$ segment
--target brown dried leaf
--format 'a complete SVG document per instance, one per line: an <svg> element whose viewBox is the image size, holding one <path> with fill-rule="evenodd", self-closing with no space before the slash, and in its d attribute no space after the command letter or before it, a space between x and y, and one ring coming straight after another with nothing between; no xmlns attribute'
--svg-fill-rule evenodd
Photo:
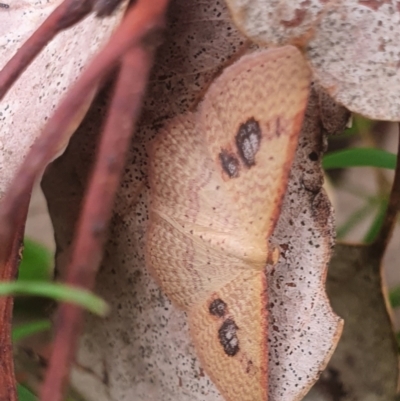
<svg viewBox="0 0 400 401"><path fill-rule="evenodd" d="M271 45L279 45L294 43L304 46L306 56L310 62L316 78L335 100L354 112L360 113L373 119L400 121L400 104L397 99L400 89L400 76L398 72L400 57L398 41L400 34L400 7L398 1L365 0L361 1L349 0L334 1L306 0L271 1L267 0L226 0L239 29L256 42Z"/></svg>
<svg viewBox="0 0 400 401"><path fill-rule="evenodd" d="M283 258L270 273L269 285L270 303L270 337L269 342L274 352L270 356L270 366L274 369L270 382L270 400L300 400L311 387L328 361L333 352L340 335L343 323L332 311L325 290L325 278L327 266L330 260L334 234L332 208L322 187L323 177L320 163L324 149L318 93L314 90L311 94L299 143L280 217L271 242L280 246ZM333 120L338 116L331 115Z"/></svg>
<svg viewBox="0 0 400 401"><path fill-rule="evenodd" d="M334 310L344 318L345 322L343 333L336 350L328 366L315 386L306 398L307 401L349 401L358 400L387 401L394 400L397 391L398 373L398 346L393 331L391 319L387 302L386 290L382 283L380 267L380 255L377 255L373 247L339 244L336 248L328 272L327 291Z"/></svg>
<svg viewBox="0 0 400 401"><path fill-rule="evenodd" d="M114 307L114 313L104 321L89 315L72 383L90 400L128 399L217 401L223 400L200 366L189 338L185 315L173 306L148 274L144 266L144 254L148 199L146 146L167 119L190 108L222 65L239 51L243 39L235 30L224 8L212 2L197 4L181 0L173 2L170 12L171 22L164 44L159 52L142 119L134 140L116 206L103 266L98 278L97 290ZM317 378L334 349L341 327L341 320L333 314L326 297L323 284L332 244L332 223L331 208L321 187L323 181L320 163L323 146L318 96L312 95L284 207L271 243L280 246L282 251L281 261L269 273L270 313L270 399L279 400L300 399ZM67 257L90 158L93 152L93 134L98 128L103 100L100 96L99 103L94 106L64 155L54 163L47 173L43 185L48 198L59 249L59 268Z"/></svg>
<svg viewBox="0 0 400 401"><path fill-rule="evenodd" d="M105 42L123 15L124 7L121 7L115 15L109 18L99 19L92 15L74 27L63 32L56 37L31 64L0 103L1 128L0 133L0 198L35 139L39 136L44 125L55 109L61 98L71 84L77 77L86 64ZM60 2L56 1L37 1L33 3L20 0L13 0L7 9L0 9L0 69L19 48ZM77 115L74 127L69 127L66 133L60 140L60 151L64 146L83 116L92 99L93 94L89 94L84 109L75 111Z"/></svg>

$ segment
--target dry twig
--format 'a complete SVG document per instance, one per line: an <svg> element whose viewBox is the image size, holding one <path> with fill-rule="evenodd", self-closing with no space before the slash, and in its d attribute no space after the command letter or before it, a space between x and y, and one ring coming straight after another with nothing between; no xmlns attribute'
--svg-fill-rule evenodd
<svg viewBox="0 0 400 401"><path fill-rule="evenodd" d="M114 196L117 189L134 124L138 116L149 73L153 51L143 41L149 34L162 27L168 0L138 0L129 12L106 46L94 59L69 92L45 127L41 136L35 143L5 194L0 209L0 263L2 280L15 277L17 262L16 257L19 243L26 216L27 204L26 195L35 180L54 155L63 135L68 129L89 92L123 59L115 95L105 128L95 169L80 221L72 261L68 269L67 282L92 289L100 260L106 231L112 208ZM0 76L0 98L47 43L61 30L83 18L92 8L90 1L66 0L45 22L6 66ZM76 347L82 320L82 311L70 305L62 305L59 313L55 343L47 378L42 391L42 400L60 401ZM7 298L0 305L0 309L3 325L0 335L0 347L2 351L2 377L5 382L0 384L0 400L16 400L13 370L10 331L12 300ZM109 2L98 0L96 10L100 16L110 12ZM114 8L118 0L112 3ZM16 227L19 231L15 236Z"/></svg>
<svg viewBox="0 0 400 401"><path fill-rule="evenodd" d="M105 128L103 133L94 171L84 203L74 243L72 259L67 270L67 283L88 288L93 288L98 267L100 263L108 224L111 214L115 194L117 190L134 124L138 116L151 64L151 58L149 52L137 47L128 52L124 57L115 93ZM83 313L80 309L73 305L63 304L60 308L56 322L56 336L48 372L42 392L42 401L60 401L62 393L76 349L79 334L81 329Z"/></svg>
<svg viewBox="0 0 400 401"><path fill-rule="evenodd" d="M145 0L140 0L128 13L126 17L103 50L93 59L89 66L77 81L47 123L42 134L32 147L30 151L9 187L0 207L0 243L5 243L10 236L15 225L20 202L27 187L31 187L36 178L43 170L56 152L63 134L73 122L74 117L86 99L86 95L92 91L95 86L118 62L121 57L131 48L137 45L150 33L163 25L163 16L169 0L155 0L150 3ZM6 256L3 252L4 248L0 246L0 263L4 262Z"/></svg>
<svg viewBox="0 0 400 401"><path fill-rule="evenodd" d="M12 347L11 336L11 329L13 305L13 297L1 297L0 300L0 390L0 401L17 401ZM0 263L0 281L8 281L16 278L17 272L21 256L21 246L25 227L25 223L30 199L31 189L27 188L24 198L21 201L21 207L18 211L18 216L16 216L16 222L12 234L7 243L2 243L6 257L4 263Z"/></svg>

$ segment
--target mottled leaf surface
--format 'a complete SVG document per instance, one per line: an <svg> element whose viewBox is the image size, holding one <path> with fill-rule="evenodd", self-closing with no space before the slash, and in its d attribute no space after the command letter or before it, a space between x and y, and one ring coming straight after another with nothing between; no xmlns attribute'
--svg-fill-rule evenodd
<svg viewBox="0 0 400 401"><path fill-rule="evenodd" d="M398 100L400 85L400 76L399 72L400 52L398 41L400 34L400 6L398 1L392 0L385 1L377 0L329 0L325 1L315 0L286 0L282 1L260 0L226 0L239 29L250 38L261 44L272 45L281 45L292 43L302 46L318 81L337 101L353 111L375 119L400 121L400 104Z"/></svg>
<svg viewBox="0 0 400 401"><path fill-rule="evenodd" d="M398 372L398 346L393 330L390 312L388 308L386 289L381 277L380 257L371 246L338 244L329 267L327 285L327 292L336 313L340 314L345 321L343 333L336 350L326 369L317 383L306 398L307 401L351 401L355 400L386 401L394 400L397 392Z"/></svg>

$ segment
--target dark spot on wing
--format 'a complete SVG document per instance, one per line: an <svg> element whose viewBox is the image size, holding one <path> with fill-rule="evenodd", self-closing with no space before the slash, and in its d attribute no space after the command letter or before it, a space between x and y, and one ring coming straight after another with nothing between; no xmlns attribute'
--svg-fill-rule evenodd
<svg viewBox="0 0 400 401"><path fill-rule="evenodd" d="M227 318L223 323L220 328L218 332L219 341L223 348L225 353L229 356L235 356L239 350L239 343L237 335L238 326L237 326L232 318Z"/></svg>
<svg viewBox="0 0 400 401"><path fill-rule="evenodd" d="M4 3L0 3L0 8L7 9L11 7L7 4L5 3Z"/></svg>
<svg viewBox="0 0 400 401"><path fill-rule="evenodd" d="M255 156L260 147L261 135L261 131L259 123L253 118L250 118L244 123L240 125L238 132L236 136L236 143L238 150L240 156L244 164L248 167L255 165Z"/></svg>
<svg viewBox="0 0 400 401"><path fill-rule="evenodd" d="M222 317L225 315L227 306L225 302L219 298L212 301L209 307L209 310L210 314L211 314L218 317Z"/></svg>
<svg viewBox="0 0 400 401"><path fill-rule="evenodd" d="M275 132L277 137L279 137L281 134L282 133L281 130L280 118L278 117L277 116L276 123L276 130Z"/></svg>
<svg viewBox="0 0 400 401"><path fill-rule="evenodd" d="M220 159L223 170L227 173L230 178L238 177L239 173L239 162L236 156L223 149L222 150L219 155L219 159Z"/></svg>
<svg viewBox="0 0 400 401"><path fill-rule="evenodd" d="M247 374L252 373L253 369L253 362L250 360L248 360L247 363L246 372Z"/></svg>

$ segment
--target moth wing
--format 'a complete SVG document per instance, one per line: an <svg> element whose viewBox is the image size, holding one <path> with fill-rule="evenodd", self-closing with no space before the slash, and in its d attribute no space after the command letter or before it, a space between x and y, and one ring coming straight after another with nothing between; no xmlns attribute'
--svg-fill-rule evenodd
<svg viewBox="0 0 400 401"><path fill-rule="evenodd" d="M198 118L200 130L205 133L208 149L228 192L241 211L243 224L240 229L247 231L253 238L261 235L264 239L270 236L278 218L282 199L286 189L290 169L296 148L309 93L310 79L310 71L300 51L290 45L282 48L266 50L242 57L239 61L224 70L220 77L215 80L207 92L199 110Z"/></svg>
<svg viewBox="0 0 400 401"><path fill-rule="evenodd" d="M193 306L188 313L190 332L203 367L227 401L268 401L268 363L267 326L268 322L267 301L267 286L265 272L251 270L242 272L232 280L211 294L202 302Z"/></svg>
<svg viewBox="0 0 400 401"><path fill-rule="evenodd" d="M169 218L183 225L195 225L205 227L209 227L215 231L223 231L228 232L238 227L240 223L236 217L235 207L229 201L224 193L216 189L222 182L215 172L215 167L208 154L204 137L197 129L195 116L192 112L177 116L168 122L152 143L149 156L150 162L149 176L151 191L151 210L156 212L164 218Z"/></svg>
<svg viewBox="0 0 400 401"><path fill-rule="evenodd" d="M206 243L191 234L186 232L154 213L151 219L151 223L147 233L146 248L146 263L155 279L170 299L180 307L187 310L202 299L222 286L229 280L236 276L241 269L251 270L251 266L242 263L229 254L225 256L212 247L208 247Z"/></svg>
<svg viewBox="0 0 400 401"><path fill-rule="evenodd" d="M266 258L266 243L257 244L247 236L241 236L240 227L239 211L221 187L223 183L207 153L204 138L196 131L194 115L189 113L171 120L155 141L150 152L150 180L151 194L150 219L146 242L146 261L156 280L171 299L181 307L185 309L228 281L238 273L232 267L247 269L251 268L245 259L254 258L257 254L258 259L264 263Z"/></svg>

